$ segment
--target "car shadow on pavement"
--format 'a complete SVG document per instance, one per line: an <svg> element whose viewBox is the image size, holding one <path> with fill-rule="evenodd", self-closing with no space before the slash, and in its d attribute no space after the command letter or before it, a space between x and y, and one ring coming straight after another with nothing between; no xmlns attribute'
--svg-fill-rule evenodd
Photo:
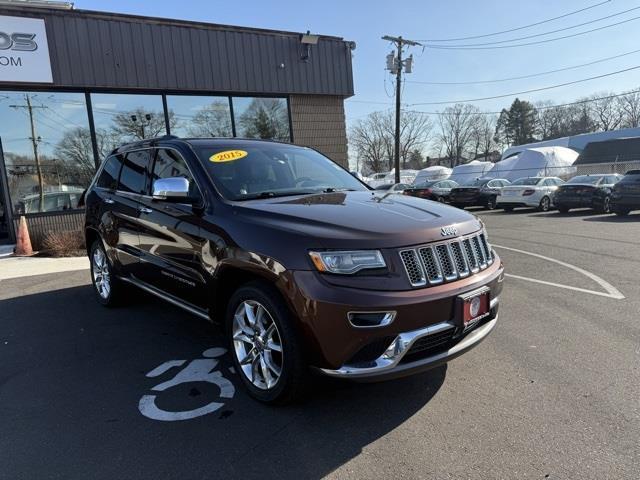
<svg viewBox="0 0 640 480"><path fill-rule="evenodd" d="M257 403L245 394L226 354L216 367L235 386L235 396L223 399L224 406L210 414L183 421L159 421L144 417L138 409L140 398L151 393L154 386L172 376L152 378L146 375L166 362L199 359L208 348L225 346L220 331L203 321L135 290L135 300L128 307L111 309L99 306L89 285L0 300L0 344L3 354L0 369L0 411L4 412L0 450L6 454L3 469L12 478L41 478L54 473L61 478L205 478L321 478L363 453L363 449L394 430L427 405L443 385L447 370L446 365L419 375L383 383L357 384L316 376L308 398L300 404L275 408ZM221 399L219 389L202 382L175 386L157 404L168 410L191 410Z"/></svg>
<svg viewBox="0 0 640 480"><path fill-rule="evenodd" d="M595 222L618 223L636 223L640 221L640 214L630 214L626 216L622 216L611 214L612 215L601 216L582 219L585 221Z"/></svg>

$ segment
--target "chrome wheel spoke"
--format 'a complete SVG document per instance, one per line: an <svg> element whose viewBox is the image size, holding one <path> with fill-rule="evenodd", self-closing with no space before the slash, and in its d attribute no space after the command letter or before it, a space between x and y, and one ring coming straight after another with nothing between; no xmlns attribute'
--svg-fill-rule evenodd
<svg viewBox="0 0 640 480"><path fill-rule="evenodd" d="M248 365L252 363L255 359L255 351L253 348L243 357L245 358L240 359L240 364L243 365Z"/></svg>
<svg viewBox="0 0 640 480"><path fill-rule="evenodd" d="M243 342L247 344L253 345L253 340L247 334L244 330L243 330L233 335L233 340Z"/></svg>
<svg viewBox="0 0 640 480"><path fill-rule="evenodd" d="M270 370L277 376L275 377L279 377L281 373L281 368L274 363L273 358L270 352L265 352L263 355L265 363L269 370Z"/></svg>
<svg viewBox="0 0 640 480"><path fill-rule="evenodd" d="M282 351L282 346L279 344L272 341L268 341L266 345L266 349L270 351L273 351L281 353Z"/></svg>

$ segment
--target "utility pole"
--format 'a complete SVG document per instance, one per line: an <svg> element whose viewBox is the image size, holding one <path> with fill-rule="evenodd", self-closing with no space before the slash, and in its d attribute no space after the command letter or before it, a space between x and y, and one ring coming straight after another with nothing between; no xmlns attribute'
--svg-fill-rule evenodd
<svg viewBox="0 0 640 480"><path fill-rule="evenodd" d="M381 38L394 43L397 49L397 54L392 53L387 56L387 68L391 73L396 75L396 97L395 105L396 113L395 122L394 151L395 183L400 183L400 126L401 104L401 87L403 67L406 73L411 73L413 60L412 55L403 61L403 48L405 45L410 46L421 46L421 44L415 41L405 39L401 36L396 37L390 36L384 36Z"/></svg>
<svg viewBox="0 0 640 480"><path fill-rule="evenodd" d="M41 138L36 136L36 132L34 118L34 114L33 110L39 108L44 109L49 108L43 105L39 106L32 105L30 94L25 94L25 99L26 105L10 105L10 107L16 109L21 108L25 108L27 109L30 122L31 135L30 140L31 140L38 179L39 191L39 210L40 212L44 211L44 183L41 165L38 150L38 144L41 140Z"/></svg>

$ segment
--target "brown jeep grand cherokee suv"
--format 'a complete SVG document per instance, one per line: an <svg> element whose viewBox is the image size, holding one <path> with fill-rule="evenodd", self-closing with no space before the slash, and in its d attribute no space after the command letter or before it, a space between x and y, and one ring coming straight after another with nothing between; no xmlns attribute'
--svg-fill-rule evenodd
<svg viewBox="0 0 640 480"><path fill-rule="evenodd" d="M368 380L399 377L440 365L474 347L494 329L503 278L503 265L489 244L482 223L469 213L438 203L394 193L377 193L315 150L275 142L233 139L184 139L169 136L122 146L105 159L86 195L86 238L97 299L107 307L119 302L131 284L197 315L223 324L235 365L249 393L263 402L283 402L297 397L309 375L309 368L334 377Z"/></svg>

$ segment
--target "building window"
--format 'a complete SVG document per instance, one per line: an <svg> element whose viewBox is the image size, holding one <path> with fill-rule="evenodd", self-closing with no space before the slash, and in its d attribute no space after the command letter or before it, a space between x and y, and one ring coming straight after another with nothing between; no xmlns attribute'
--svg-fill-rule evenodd
<svg viewBox="0 0 640 480"><path fill-rule="evenodd" d="M161 96L153 95L109 94L91 94L92 108L96 133L96 138L100 158L104 158L114 149L125 143L165 135L166 129L163 105ZM170 127L175 121L175 117L170 115Z"/></svg>
<svg viewBox="0 0 640 480"><path fill-rule="evenodd" d="M260 98L234 97L233 102L234 114L237 136L242 137L253 138L270 139L290 142L290 131L289 118L287 106L287 100L283 98Z"/></svg>
<svg viewBox="0 0 640 480"><path fill-rule="evenodd" d="M232 124L228 97L186 96L172 95L167 97L167 105L170 117L174 119L171 129L172 134L183 137L232 137Z"/></svg>
<svg viewBox="0 0 640 480"><path fill-rule="evenodd" d="M13 211L17 214L61 211L76 209L82 192L89 184L95 172L95 165L84 93L0 92L0 135L8 179L8 186Z"/></svg>

